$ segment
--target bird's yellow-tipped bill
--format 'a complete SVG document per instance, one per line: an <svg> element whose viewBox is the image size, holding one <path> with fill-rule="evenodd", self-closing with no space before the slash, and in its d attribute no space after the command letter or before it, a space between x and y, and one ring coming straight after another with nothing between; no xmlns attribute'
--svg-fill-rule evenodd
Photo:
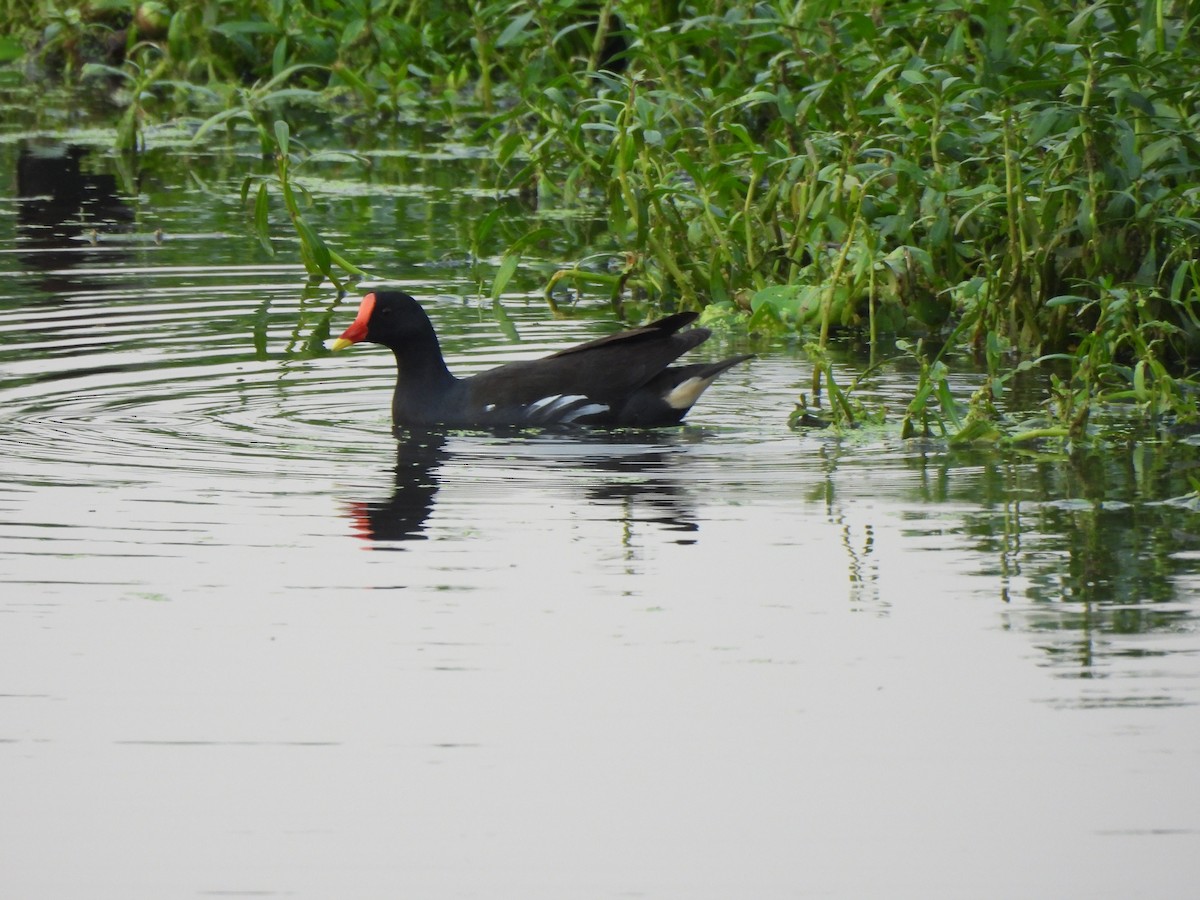
<svg viewBox="0 0 1200 900"><path fill-rule="evenodd" d="M330 346L331 351L338 351L366 338L369 320L373 311L376 300L374 292L367 294L362 300L354 322Z"/></svg>

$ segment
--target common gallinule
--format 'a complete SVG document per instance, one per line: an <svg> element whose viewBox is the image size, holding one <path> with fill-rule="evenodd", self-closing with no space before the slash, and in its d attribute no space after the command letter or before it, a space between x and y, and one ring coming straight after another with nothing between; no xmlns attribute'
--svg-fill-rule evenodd
<svg viewBox="0 0 1200 900"><path fill-rule="evenodd" d="M708 338L711 332L702 328L679 331L697 317L695 312L677 313L635 329L589 341L539 359L509 363L466 378L457 378L448 370L430 319L415 299L398 291L378 291L364 296L354 321L331 346L335 351L364 340L391 348L397 360L398 376L392 407L394 426L438 425L461 428L574 424L605 427L654 427L678 424L705 389L724 370L751 357L741 354L716 362L670 367L670 363Z"/></svg>

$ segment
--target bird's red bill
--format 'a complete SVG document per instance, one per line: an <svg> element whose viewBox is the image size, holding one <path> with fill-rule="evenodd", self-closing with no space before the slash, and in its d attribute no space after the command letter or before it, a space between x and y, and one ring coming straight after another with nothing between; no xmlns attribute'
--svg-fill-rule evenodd
<svg viewBox="0 0 1200 900"><path fill-rule="evenodd" d="M354 343L361 341L367 336L368 322L375 306L376 298L374 293L369 293L364 296L354 321L332 345L332 349L339 350Z"/></svg>

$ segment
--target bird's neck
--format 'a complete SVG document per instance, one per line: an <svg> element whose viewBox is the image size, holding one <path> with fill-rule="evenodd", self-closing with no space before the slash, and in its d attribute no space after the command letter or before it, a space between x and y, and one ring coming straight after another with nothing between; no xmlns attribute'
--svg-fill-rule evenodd
<svg viewBox="0 0 1200 900"><path fill-rule="evenodd" d="M432 424L438 421L440 399L451 393L458 381L450 372L446 365L436 341L416 349L411 346L402 351L394 351L398 373L392 404L393 422L397 425Z"/></svg>
<svg viewBox="0 0 1200 900"><path fill-rule="evenodd" d="M446 388L452 385L456 380L447 367L436 340L431 345L417 349L411 347L394 351L401 385L424 389Z"/></svg>

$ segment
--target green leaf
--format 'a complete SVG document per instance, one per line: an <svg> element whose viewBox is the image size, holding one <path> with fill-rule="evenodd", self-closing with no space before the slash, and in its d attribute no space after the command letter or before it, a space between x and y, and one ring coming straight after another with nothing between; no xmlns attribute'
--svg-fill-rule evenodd
<svg viewBox="0 0 1200 900"><path fill-rule="evenodd" d="M502 169L522 146L525 140L525 136L519 131L507 133L496 146L496 162Z"/></svg>
<svg viewBox="0 0 1200 900"><path fill-rule="evenodd" d="M236 21L234 22L221 23L213 26L213 30L225 36L230 37L246 34L273 34L279 31L273 24L261 21Z"/></svg>
<svg viewBox="0 0 1200 900"><path fill-rule="evenodd" d="M734 136L747 148L753 151L760 149L758 142L751 136L747 128L739 122L730 122L725 125L725 130Z"/></svg>
<svg viewBox="0 0 1200 900"><path fill-rule="evenodd" d="M898 63L882 67L870 80L862 91L861 96L865 98L870 98L878 86L885 81L891 81L895 72L899 67Z"/></svg>
<svg viewBox="0 0 1200 900"><path fill-rule="evenodd" d="M82 67L81 74L85 78L98 77L113 77L122 79L126 81L133 81L134 79L131 74L123 69L101 64L93 63L87 63Z"/></svg>
<svg viewBox="0 0 1200 900"><path fill-rule="evenodd" d="M517 269L520 261L519 255L510 254L505 255L493 280L491 295L493 301L498 301L499 297Z"/></svg>
<svg viewBox="0 0 1200 900"><path fill-rule="evenodd" d="M307 223L301 216L296 216L294 220L295 227L303 245L309 253L317 271L333 279L330 254L329 250L322 238Z"/></svg>
<svg viewBox="0 0 1200 900"><path fill-rule="evenodd" d="M235 108L224 110L214 115L202 123L192 137L192 144L198 143L203 136L214 127L233 119L242 119L253 124L254 120L250 111L244 108Z"/></svg>
<svg viewBox="0 0 1200 900"><path fill-rule="evenodd" d="M299 71L310 68L317 69L328 69L328 67L322 65L310 63L297 63L273 75L271 79L258 89L264 96L274 91L276 85L284 82L294 74Z"/></svg>
<svg viewBox="0 0 1200 900"><path fill-rule="evenodd" d="M289 151L289 138L290 130L287 122L277 119L274 123L274 130L276 141L279 151L283 156L287 156Z"/></svg>
<svg viewBox="0 0 1200 900"><path fill-rule="evenodd" d="M346 24L340 39L340 45L343 49L351 47L368 29L368 22L364 19L359 17L351 20Z"/></svg>
<svg viewBox="0 0 1200 900"><path fill-rule="evenodd" d="M7 63L25 56L25 50L22 44L18 41L10 37L0 37L0 63Z"/></svg>
<svg viewBox="0 0 1200 900"><path fill-rule="evenodd" d="M257 236L261 244L269 254L274 255L274 249L271 243L269 225L269 198L267 184L264 180L259 186L255 201L255 226Z"/></svg>
<svg viewBox="0 0 1200 900"><path fill-rule="evenodd" d="M472 244L473 252L478 256L482 255L482 247L491 233L501 213L501 206L496 206L483 216L475 225L473 229Z"/></svg>
<svg viewBox="0 0 1200 900"><path fill-rule="evenodd" d="M190 10L184 9L173 13L169 24L167 41L170 55L176 59L183 59L188 55L190 44L188 33L188 27L190 23Z"/></svg>
<svg viewBox="0 0 1200 900"><path fill-rule="evenodd" d="M1141 151L1142 163L1145 168L1149 168L1153 166L1162 158L1168 154L1177 154L1180 149L1180 140L1176 134L1150 143Z"/></svg>
<svg viewBox="0 0 1200 900"><path fill-rule="evenodd" d="M709 302L728 302L729 296L725 271L719 254L713 254L708 275Z"/></svg>
<svg viewBox="0 0 1200 900"><path fill-rule="evenodd" d="M320 91L302 88L281 88L262 95L260 101L264 103L268 102L276 104L283 102L304 102L316 104L324 97Z"/></svg>
<svg viewBox="0 0 1200 900"><path fill-rule="evenodd" d="M756 105L771 102L776 102L777 96L774 92L759 90L752 90L719 108L716 112L717 115L731 109Z"/></svg>
<svg viewBox="0 0 1200 900"><path fill-rule="evenodd" d="M942 413L950 422L955 430L961 430L962 422L957 403L953 397L948 383L942 378L937 381L937 395Z"/></svg>
<svg viewBox="0 0 1200 900"><path fill-rule="evenodd" d="M1189 260L1182 263L1177 267L1172 279L1169 296L1172 302L1177 304L1180 303L1184 295L1184 286L1187 281L1194 280L1189 278L1193 272L1193 261Z"/></svg>
<svg viewBox="0 0 1200 900"><path fill-rule="evenodd" d="M331 262L339 267L344 271L352 275L366 277L368 273L364 270L348 261L335 250L329 247Z"/></svg>
<svg viewBox="0 0 1200 900"><path fill-rule="evenodd" d="M1089 298L1077 295L1058 295L1046 301L1045 306L1051 308L1067 305L1085 304L1090 302Z"/></svg>
<svg viewBox="0 0 1200 900"><path fill-rule="evenodd" d="M1144 402L1149 399L1149 392L1147 388L1146 373L1146 360L1140 360L1135 366L1133 375L1134 393L1139 402Z"/></svg>
<svg viewBox="0 0 1200 900"><path fill-rule="evenodd" d="M525 27L534 16L534 10L530 10L516 17L501 33L495 43L495 47L502 48L515 40L523 32Z"/></svg>
<svg viewBox="0 0 1200 900"><path fill-rule="evenodd" d="M545 226L532 229L508 247L507 253L511 255L519 255L527 247L535 243L545 240L550 240L558 236L559 232L555 229Z"/></svg>
<svg viewBox="0 0 1200 900"><path fill-rule="evenodd" d="M338 63L332 69L334 75L352 87L364 100L368 106L374 106L377 99L377 93L359 74L346 65Z"/></svg>
<svg viewBox="0 0 1200 900"><path fill-rule="evenodd" d="M272 57L272 74L277 74L285 69L287 64L289 47L288 46L288 40L285 34L278 42L275 47Z"/></svg>
<svg viewBox="0 0 1200 900"><path fill-rule="evenodd" d="M635 240L635 247L641 248L647 245L650 221L649 200L644 191L639 190L634 192L637 211L637 228Z"/></svg>

